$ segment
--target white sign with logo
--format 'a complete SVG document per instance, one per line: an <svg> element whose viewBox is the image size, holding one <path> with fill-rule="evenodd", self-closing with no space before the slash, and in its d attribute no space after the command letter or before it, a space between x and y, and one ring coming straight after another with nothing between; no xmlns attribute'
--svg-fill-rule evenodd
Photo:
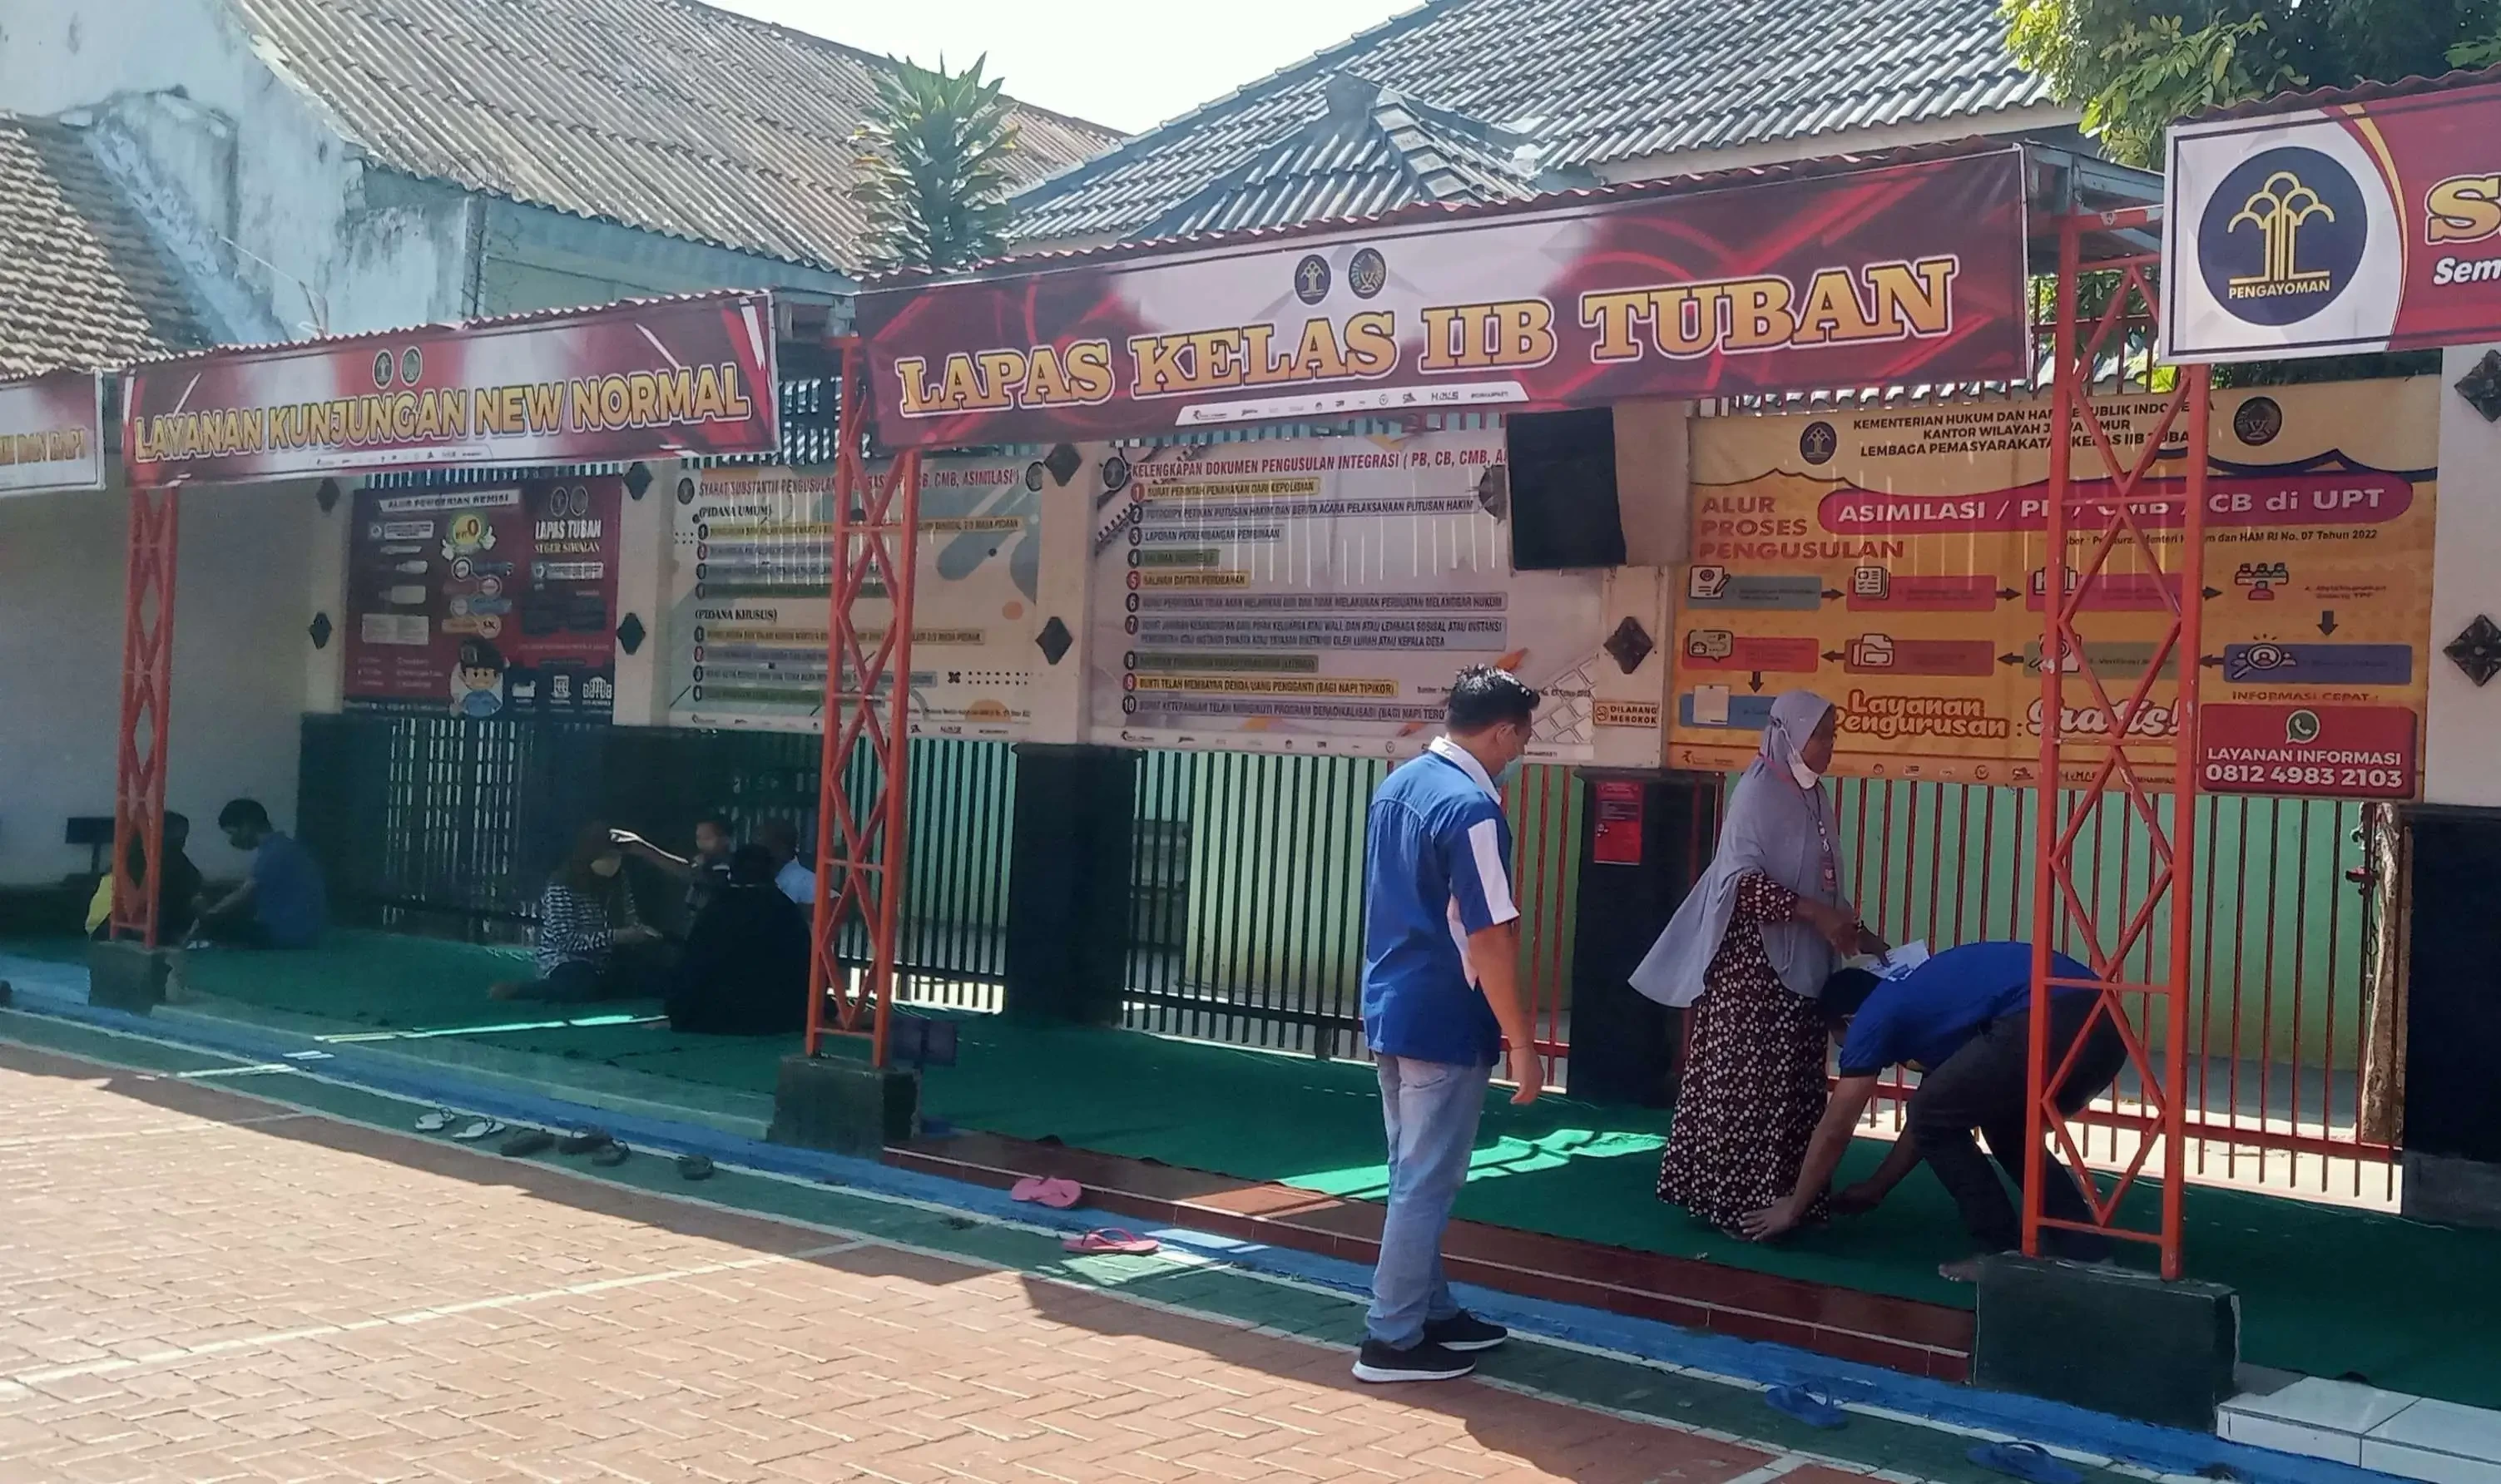
<svg viewBox="0 0 2501 1484"><path fill-rule="evenodd" d="M2177 126L2170 132L2164 229L2161 358L2174 362L2311 357L2385 350L2397 333L2406 281L2407 252L2399 200L2387 174L2351 118L2310 109L2300 113Z"/></svg>

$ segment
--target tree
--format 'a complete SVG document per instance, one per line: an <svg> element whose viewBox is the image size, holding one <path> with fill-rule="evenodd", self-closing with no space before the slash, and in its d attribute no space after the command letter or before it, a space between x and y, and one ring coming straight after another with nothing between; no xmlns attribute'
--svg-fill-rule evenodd
<svg viewBox="0 0 2501 1484"><path fill-rule="evenodd" d="M984 80L985 55L959 73L948 73L943 56L935 70L902 59L877 73L877 103L857 131L859 178L850 192L868 214L867 267L881 271L904 267L951 268L999 254L1004 247L1011 158L1017 147L1017 134L999 80Z"/></svg>
<svg viewBox="0 0 2501 1484"><path fill-rule="evenodd" d="M2291 88L2347 86L2365 81L2393 81L2501 61L2501 0L2001 0L2012 51L2022 64L2045 77L2056 98L2083 106L2085 130L2121 163L2159 169L2164 129L2172 120Z"/></svg>

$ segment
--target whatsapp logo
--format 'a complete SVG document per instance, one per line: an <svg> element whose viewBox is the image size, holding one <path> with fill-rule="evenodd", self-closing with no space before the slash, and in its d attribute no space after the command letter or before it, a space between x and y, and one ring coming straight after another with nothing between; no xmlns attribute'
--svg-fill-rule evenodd
<svg viewBox="0 0 2501 1484"><path fill-rule="evenodd" d="M2297 709L2289 714L2286 720L2286 739L2289 743L2308 744L2317 742L2321 732L2321 722L2316 712L2308 709Z"/></svg>

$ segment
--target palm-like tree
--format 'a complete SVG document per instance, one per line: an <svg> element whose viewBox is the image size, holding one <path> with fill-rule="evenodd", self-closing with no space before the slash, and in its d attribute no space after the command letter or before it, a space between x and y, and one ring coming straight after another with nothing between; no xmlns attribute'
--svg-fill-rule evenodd
<svg viewBox="0 0 2501 1484"><path fill-rule="evenodd" d="M998 80L984 80L985 54L961 72L948 73L943 57L934 71L904 59L878 73L876 109L857 130L859 177L850 192L869 214L868 267L882 271L904 267L951 268L1000 253L1008 220L1009 159L1017 147L1017 132Z"/></svg>

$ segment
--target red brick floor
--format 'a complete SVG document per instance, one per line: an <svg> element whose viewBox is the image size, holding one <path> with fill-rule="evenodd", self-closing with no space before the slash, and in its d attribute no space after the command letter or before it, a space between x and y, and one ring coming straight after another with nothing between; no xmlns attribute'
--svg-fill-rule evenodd
<svg viewBox="0 0 2501 1484"><path fill-rule="evenodd" d="M1469 1382L1375 1392L1347 1378L1348 1355L1089 1292L580 1180L553 1171L288 1111L200 1083L168 1082L7 1046L0 1059L0 1480L17 1481L752 1480L1574 1479L1722 1484L1773 1463L1772 1455Z"/></svg>

